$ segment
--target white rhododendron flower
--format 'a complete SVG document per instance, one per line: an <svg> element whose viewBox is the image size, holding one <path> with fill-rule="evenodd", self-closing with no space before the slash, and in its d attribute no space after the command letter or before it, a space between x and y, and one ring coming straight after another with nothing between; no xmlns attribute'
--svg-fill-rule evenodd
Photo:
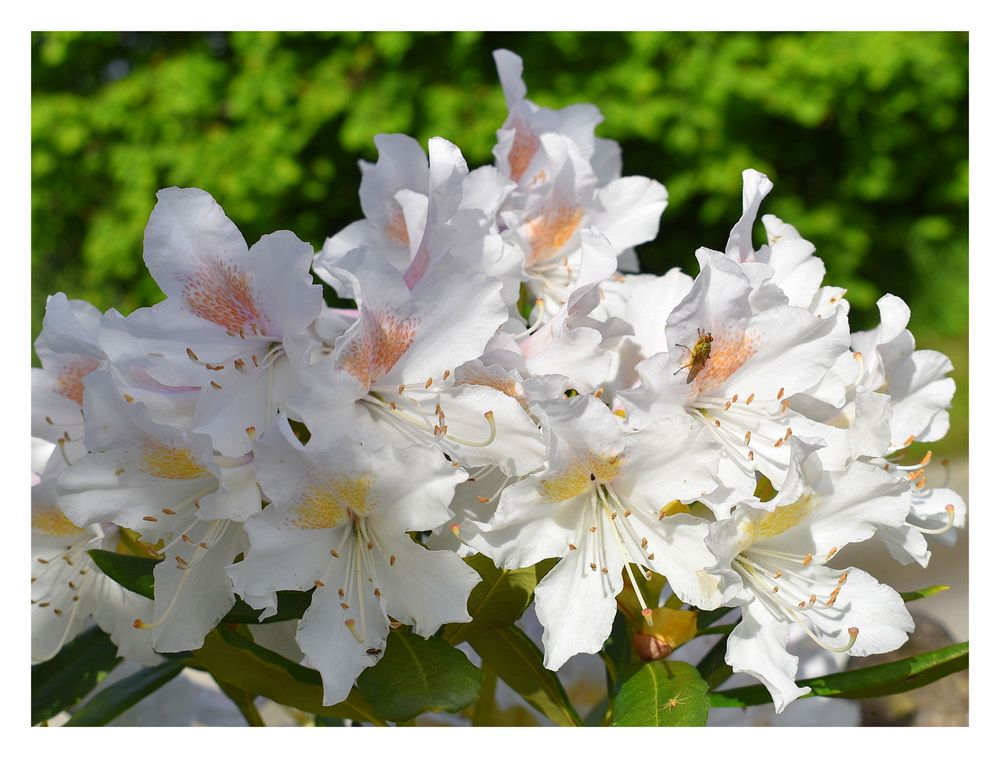
<svg viewBox="0 0 1000 758"><path fill-rule="evenodd" d="M308 343L302 334L319 314L322 303L321 288L313 284L309 271L313 249L288 231L266 235L249 250L240 232L210 195L198 189L161 189L144 237L144 261L168 299L152 307L138 310L125 319L113 313L106 318L100 342L112 359L143 369L158 382L170 386L194 386L200 388L193 428L209 435L216 450L227 455L242 455L250 449L247 428L263 433L296 383L289 356L297 363Z"/></svg>
<svg viewBox="0 0 1000 758"><path fill-rule="evenodd" d="M302 371L306 390L290 402L291 412L308 426L317 444L328 445L347 428L355 438L377 447L387 443L403 446L415 443L437 447L464 464L500 466L510 473L524 473L541 463L542 446L540 433L516 399L487 385L458 384L453 376L458 365L481 356L486 343L507 319L498 281L479 274L470 275L463 263L447 255L433 260L429 273L410 291L399 272L365 248L344 256L337 268L327 269L345 294L350 293L361 305L358 320L336 341L334 353Z"/></svg>
<svg viewBox="0 0 1000 758"><path fill-rule="evenodd" d="M562 558L536 589L537 614L545 629L545 666L557 670L572 654L598 651L610 632L615 612L615 597L623 587L623 567L641 599L631 564L644 572L655 571L666 576L676 594L684 600L710 595L701 586L708 584L723 599L718 579L704 571L713 562L705 546L708 522L685 514L668 515L668 502L677 499L694 499L713 487L718 458L707 433L683 415L657 422L642 430L626 434L616 415L591 395L545 403L541 407L546 421L548 462L545 471L506 488L490 524L470 523L467 544L506 568L527 566L549 557Z"/></svg>
<svg viewBox="0 0 1000 758"><path fill-rule="evenodd" d="M789 397L813 387L847 348L847 323L837 315L822 319L801 308L781 304L756 313L751 306L752 285L741 266L718 253L704 249L697 251L702 270L689 292L666 320L666 336L671 351L654 355L635 367L641 379L640 387L620 393L631 422L642 423L683 411L710 430L723 452L718 491L705 500L723 518L733 503L753 495L758 470L773 481L782 481L789 463L788 440L794 435L827 440L839 438L842 432L789 409Z"/></svg>
<svg viewBox="0 0 1000 758"><path fill-rule="evenodd" d="M343 701L361 670L378 662L385 646L391 619L413 626L415 632L429 637L442 623L471 620L465 608L469 592L481 578L453 552L426 550L407 533L435 528L453 517L447 506L464 475L435 451L417 447L398 449L388 446L371 452L347 438L329 448L302 447L284 426L274 429L254 446L262 488L272 504L246 522L251 544L245 560L229 568L238 593L253 607L266 609L265 617L277 611L277 589L314 590L312 602L295 635L309 665L319 670L323 678L325 705Z"/></svg>
<svg viewBox="0 0 1000 758"><path fill-rule="evenodd" d="M897 592L857 568L835 569L827 565L844 545L870 539L879 528L900 526L910 508L908 487L873 465L855 462L842 471L824 471L815 450L792 439L793 463L781 488L768 508L738 505L730 519L713 523L707 544L719 560L718 572L728 571L743 583L737 598L744 616L729 639L726 660L735 670L750 673L766 685L779 712L792 700L810 691L794 684L798 659L786 651L791 625L797 625L820 646L861 656L896 650L915 627ZM694 603L703 608L710 596Z"/></svg>
<svg viewBox="0 0 1000 758"><path fill-rule="evenodd" d="M31 553L32 661L46 661L55 656L63 646L89 625L91 618L109 633L121 657L145 665L155 664L162 659L152 649L150 638L133 629L133 620L152 611L152 601L126 589L100 571L86 551L93 549L110 548L117 539L114 528L106 529L100 525L76 526L59 508L55 480L65 467L58 453L54 453L31 492Z"/></svg>
<svg viewBox="0 0 1000 758"><path fill-rule="evenodd" d="M88 377L85 414L99 421L88 425L86 443L91 452L66 470L58 480L59 502L64 512L79 526L108 522L139 532L149 545L165 542L156 551L165 557L155 568L156 587L152 618L135 619L136 626L150 630L154 648L163 653L197 648L235 601L231 584L222 569L245 548L245 536L240 522L260 508L260 498L251 459L230 459L214 455L207 435L177 430L151 421L143 404L126 402L116 392L108 376L100 373Z"/></svg>

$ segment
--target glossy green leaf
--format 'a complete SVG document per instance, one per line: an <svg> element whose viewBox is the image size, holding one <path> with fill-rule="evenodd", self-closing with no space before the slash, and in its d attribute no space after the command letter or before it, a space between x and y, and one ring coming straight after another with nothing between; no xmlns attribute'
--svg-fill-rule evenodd
<svg viewBox="0 0 1000 758"><path fill-rule="evenodd" d="M117 655L117 649L106 632L94 625L65 645L56 656L49 660L32 666L31 715L32 723L37 724L57 714L78 702L96 686L121 660Z"/></svg>
<svg viewBox="0 0 1000 758"><path fill-rule="evenodd" d="M160 561L156 559L124 554L98 549L94 549L87 552L101 571L123 587L150 599L154 598L154 585L153 570Z"/></svg>
<svg viewBox="0 0 1000 758"><path fill-rule="evenodd" d="M478 634L470 639L469 643L482 658L484 667L493 672L537 710L558 726L580 726L581 720L555 673L545 668L541 651L523 631L514 625L509 625Z"/></svg>
<svg viewBox="0 0 1000 758"><path fill-rule="evenodd" d="M554 564L554 560L543 561L533 566L514 570L497 568L489 558L480 553L466 558L466 562L480 574L482 581L472 590L467 605L472 621L463 623L448 624L443 629L442 637L450 644L455 645L485 630L510 625L522 615L530 603L536 586Z"/></svg>
<svg viewBox="0 0 1000 758"><path fill-rule="evenodd" d="M276 613L262 620L258 619L262 611L251 607L239 598L220 623L231 624L265 624L294 619L300 619L310 606L313 590L306 591L290 591L282 590L277 592L278 606Z"/></svg>
<svg viewBox="0 0 1000 758"><path fill-rule="evenodd" d="M151 599L154 597L154 568L160 561L156 559L118 553L105 550L96 549L87 551L101 571L125 588ZM277 591L278 608L275 614L261 621L259 617L262 611L252 608L239 598L224 618L221 623L240 624L251 624L268 623L301 618L310 605L313 589L306 592L292 591Z"/></svg>
<svg viewBox="0 0 1000 758"><path fill-rule="evenodd" d="M686 663L665 659L644 665L623 683L613 705L612 726L704 726L707 722L709 710L708 686L695 667Z"/></svg>
<svg viewBox="0 0 1000 758"><path fill-rule="evenodd" d="M710 688L721 686L733 673L733 669L725 661L725 656L728 644L728 635L719 639L697 665L698 673L708 684Z"/></svg>
<svg viewBox="0 0 1000 758"><path fill-rule="evenodd" d="M311 713L336 718L345 718L379 724L384 722L374 714L371 704L354 688L345 702L332 706L322 706L323 690L319 673L291 661L259 645L225 625L221 625L206 637L204 646L193 653L195 662L208 671L217 679L226 681L238 688L264 696L279 703Z"/></svg>
<svg viewBox="0 0 1000 758"><path fill-rule="evenodd" d="M815 678L797 681L798 686L809 687L812 691L803 697L820 696L858 699L884 696L922 687L947 675L968 668L968 643L965 642L901 660ZM714 692L710 696L712 707L744 707L772 702L771 697L764 686L758 685Z"/></svg>
<svg viewBox="0 0 1000 758"><path fill-rule="evenodd" d="M117 682L98 693L67 721L66 726L103 726L166 684L178 675L189 662L189 658L176 658L168 660L157 666L145 668Z"/></svg>
<svg viewBox="0 0 1000 758"><path fill-rule="evenodd" d="M382 659L375 666L364 671L357 680L357 688L371 703L375 713L382 719L397 722L409 721L422 713L438 711L457 712L475 702L481 692L483 672L471 663L465 655L440 638L425 639L403 628L390 632Z"/></svg>
<svg viewBox="0 0 1000 758"><path fill-rule="evenodd" d="M496 689L498 678L493 669L483 666L483 684L481 694L474 706L471 719L472 726L488 726L496 724L497 714Z"/></svg>
<svg viewBox="0 0 1000 758"><path fill-rule="evenodd" d="M623 614L619 612L614 619L611 633L600 652L606 668L608 691L612 695L618 691L624 681L630 677L643 664L636 652L632 642L633 630Z"/></svg>
<svg viewBox="0 0 1000 758"><path fill-rule="evenodd" d="M909 602L933 596L941 592L949 590L951 586L943 585L934 585L918 590L900 593L904 602Z"/></svg>

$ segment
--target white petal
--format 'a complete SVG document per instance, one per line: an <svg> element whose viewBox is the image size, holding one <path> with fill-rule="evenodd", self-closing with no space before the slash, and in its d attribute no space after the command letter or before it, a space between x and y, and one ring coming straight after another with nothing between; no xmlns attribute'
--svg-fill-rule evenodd
<svg viewBox="0 0 1000 758"><path fill-rule="evenodd" d="M575 544L581 511L590 507L589 498L577 498L555 503L549 499L536 479L532 478L508 486L502 493L499 505L489 524L472 523L463 527L462 534L473 549L486 555L502 568L516 568L532 565L545 558L562 556L570 550L569 545Z"/></svg>
<svg viewBox="0 0 1000 758"><path fill-rule="evenodd" d="M609 239L617 251L622 251L655 238L659 228L660 219L667 204L667 192L665 187L657 181L642 176L631 176L615 180L600 189L597 194L599 206L590 216L590 223Z"/></svg>
<svg viewBox="0 0 1000 758"><path fill-rule="evenodd" d="M319 671L324 685L324 705L336 704L346 699L359 674L366 668L377 663L385 646L389 630L389 622L382 605L372 592L367 590L351 594L347 609L343 608L337 589L345 586L342 575L336 576L332 573L325 579L325 585L314 592L311 604L300 622L296 639L305 655L304 664ZM353 551L360 548L351 541L351 550L343 555L344 564L354 561ZM349 631L348 620L353 625L360 641Z"/></svg>
<svg viewBox="0 0 1000 758"><path fill-rule="evenodd" d="M378 532L380 550L372 552L376 570L376 580L385 599L387 613L404 624L412 624L415 633L429 638L443 623L470 621L466 603L472 588L481 581L480 575L453 552L427 549L416 543L405 533L392 533ZM397 557L391 566L385 555L386 551Z"/></svg>
<svg viewBox="0 0 1000 758"><path fill-rule="evenodd" d="M774 701L776 712L781 713L789 703L811 691L806 687L797 687L794 681L798 664L798 658L788 653L789 623L779 617L758 598L743 607L743 618L729 638L725 661L737 672L745 672L757 678L766 686Z"/></svg>
<svg viewBox="0 0 1000 758"><path fill-rule="evenodd" d="M822 602L817 602L808 615L821 640L833 647L846 645L849 640L849 629L854 628L858 630L857 640L847 653L853 656L865 656L893 651L906 642L908 634L914 631L913 621L898 593L889 586L882 584L860 569L850 568L834 604L828 607ZM815 581L834 586L843 572L822 566L811 566L806 573L811 574Z"/></svg>
<svg viewBox="0 0 1000 758"><path fill-rule="evenodd" d="M624 563L618 550L612 549L602 556L597 548L599 544L610 545L615 538L608 530L607 519L598 518L598 527L605 541L601 544L597 535L587 535L584 529L589 527L589 519L580 518L581 532L595 549L589 549L583 537L578 538L580 549L571 551L551 570L537 587L535 593L536 613L543 627L544 665L551 670L558 670L570 657L579 653L595 653L599 651L610 634L616 611L615 597L623 588L622 570Z"/></svg>
<svg viewBox="0 0 1000 758"><path fill-rule="evenodd" d="M151 629L154 648L160 652L176 652L201 648L206 634L214 628L235 602L232 583L225 569L238 554L246 550L247 540L242 526L233 522L200 522L187 531L194 545L179 541L164 553L164 560L154 568L155 592L153 619L142 621L157 625ZM177 561L175 556L179 556L187 565ZM200 543L208 545L207 550Z"/></svg>

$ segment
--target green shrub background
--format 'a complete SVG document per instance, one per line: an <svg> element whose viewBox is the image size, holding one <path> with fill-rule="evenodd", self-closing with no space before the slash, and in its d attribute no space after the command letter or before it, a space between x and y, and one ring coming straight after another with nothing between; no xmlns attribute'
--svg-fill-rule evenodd
<svg viewBox="0 0 1000 758"><path fill-rule="evenodd" d="M493 135L507 113L490 51L504 46L523 56L530 99L553 108L580 101L597 103L606 117L598 133L622 143L625 174L644 174L664 182L671 196L657 240L639 250L644 270L659 273L675 265L695 274L694 249L703 245L720 249L741 210L740 171L751 166L768 174L777 185L764 205L816 244L832 283L848 287L853 329L877 324L876 298L888 291L910 303L918 346L943 350L954 360L959 386L946 450L956 454L967 446L968 232L968 36L956 33L35 33L32 40L32 339L39 333L46 295L58 291L127 313L162 297L142 265L142 233L159 187L200 186L214 195L251 243L263 234L286 227L315 246L360 215L358 158L374 160L374 134L405 131L420 140L442 135L460 146L471 166L492 162Z"/></svg>

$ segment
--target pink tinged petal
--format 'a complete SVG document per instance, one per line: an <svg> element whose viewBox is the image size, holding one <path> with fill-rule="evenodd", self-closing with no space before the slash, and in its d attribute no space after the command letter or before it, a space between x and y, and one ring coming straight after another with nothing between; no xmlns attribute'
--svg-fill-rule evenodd
<svg viewBox="0 0 1000 758"><path fill-rule="evenodd" d="M597 194L598 208L591 213L589 222L608 238L614 248L620 252L655 238L659 228L660 218L667 205L667 190L662 184L646 177L632 176L615 180L600 189Z"/></svg>
<svg viewBox="0 0 1000 758"><path fill-rule="evenodd" d="M782 712L789 703L809 692L809 688L796 686L794 682L798 665L798 658L787 652L789 637L789 623L758 598L743 606L743 618L729 638L725 660L735 671L748 673L762 682L771 694L777 714Z"/></svg>
<svg viewBox="0 0 1000 758"><path fill-rule="evenodd" d="M616 610L615 596L622 590L624 561L619 550L612 548L603 554L599 545L613 545L615 538L605 518L596 519L599 534L590 534L585 530L589 525L588 515L594 513L587 508L579 521L578 549L570 551L545 577L535 590L536 613L543 627L544 666L551 670L557 670L571 657L579 653L597 653L610 634Z"/></svg>
<svg viewBox="0 0 1000 758"><path fill-rule="evenodd" d="M333 705L346 699L359 674L366 668L375 665L381 658L389 631L389 622L382 604L364 575L357 580L364 583L368 589L350 597L354 602L344 603L337 591L342 585L344 573L331 573L323 586L316 589L310 606L299 624L296 640L305 655L304 664L319 671L322 678L324 690L323 705ZM365 550L364 546L355 546L341 557L346 563L354 560L353 551Z"/></svg>
<svg viewBox="0 0 1000 758"><path fill-rule="evenodd" d="M153 277L168 296L179 300L192 314L233 334L270 333L270 325L262 309L260 283L252 280L248 272L248 250L242 235L211 196L201 190L169 188L157 192L158 202L147 224L144 241L144 259Z"/></svg>
<svg viewBox="0 0 1000 758"><path fill-rule="evenodd" d="M755 316L742 338L732 359L735 363L720 374L719 364L712 365L715 358L715 344L705 370L705 379L698 378L699 385L715 378L712 384L723 388L723 394L737 394L745 398L752 394L759 398L773 399L782 388L786 397L807 390L819 382L847 348L849 339L846 315L841 314L827 319L818 319L806 310L790 307L772 308ZM744 350L750 351L748 355L741 357Z"/></svg>
<svg viewBox="0 0 1000 758"><path fill-rule="evenodd" d="M453 552L427 549L416 543L404 532L386 534L383 530L377 533L379 548L372 553L380 596L384 596L387 613L404 624L412 624L415 633L428 638L444 623L470 621L467 604L471 589L481 581L480 575ZM396 557L390 565L390 556Z"/></svg>
<svg viewBox="0 0 1000 758"><path fill-rule="evenodd" d="M583 509L592 511L590 496L555 500L546 493L537 479L531 478L508 486L500 496L499 505L489 524L472 522L462 526L461 534L469 546L489 557L501 568L518 568L532 565L545 558L560 557L573 550L572 545L579 547L578 527Z"/></svg>
<svg viewBox="0 0 1000 758"><path fill-rule="evenodd" d="M153 647L159 652L176 652L201 648L206 634L214 628L235 602L232 583L225 569L236 556L247 549L247 539L242 526L233 522L199 520L187 533L191 541L178 540L164 552L164 560L154 568L155 594L152 619L142 619L141 628L152 633Z"/></svg>
<svg viewBox="0 0 1000 758"><path fill-rule="evenodd" d="M55 443L68 436L70 441L66 446L67 453L72 461L87 451L82 444L85 431L82 409L73 398L66 396L59 391L58 375L45 369L31 368L31 394L32 408L31 431L32 435Z"/></svg>
<svg viewBox="0 0 1000 758"><path fill-rule="evenodd" d="M676 358L677 368L688 361L689 351L676 345L693 346L698 338L698 329L711 333L714 339L719 339L719 345L713 341L709 363L716 362L718 368L705 367L706 378L711 377L714 384L718 384L738 369L753 353L753 335L745 335L752 313L749 303L751 285L740 265L713 251L702 248L696 252L701 270L690 291L670 315L666 323L666 340Z"/></svg>
<svg viewBox="0 0 1000 758"><path fill-rule="evenodd" d="M363 173L361 186L359 191L362 209L367 219L384 229L397 223L399 208L395 203L394 197L399 190L404 189L426 194L429 182L428 159L420 143L405 134L379 134L374 137L379 156L376 165L368 164Z"/></svg>
<svg viewBox="0 0 1000 758"><path fill-rule="evenodd" d="M388 385L423 383L429 378L441 377L446 370L451 371L466 361L478 358L497 329L507 320L508 312L500 293L502 283L489 277L470 273L460 261L445 254L435 259L429 272L413 290L413 314L418 321L406 350L385 377Z"/></svg>

